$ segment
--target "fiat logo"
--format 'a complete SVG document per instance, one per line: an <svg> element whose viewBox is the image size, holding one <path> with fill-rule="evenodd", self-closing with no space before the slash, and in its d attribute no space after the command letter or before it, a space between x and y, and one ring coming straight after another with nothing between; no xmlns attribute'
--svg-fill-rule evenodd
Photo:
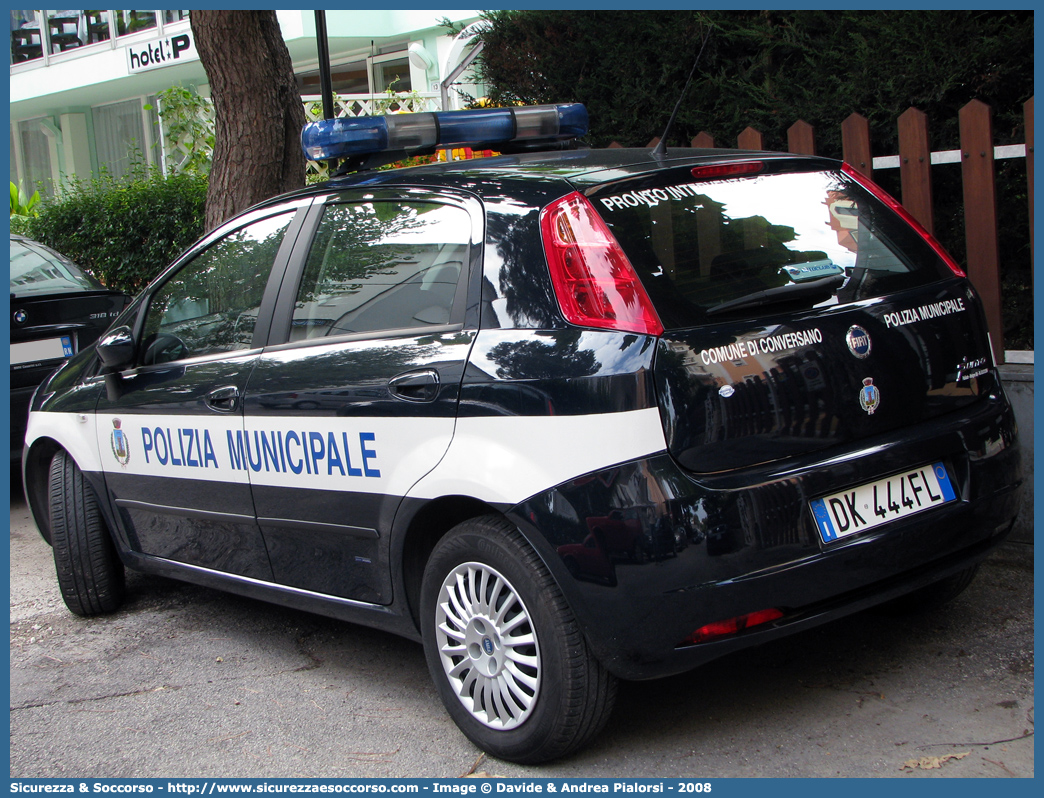
<svg viewBox="0 0 1044 798"><path fill-rule="evenodd" d="M492 655L494 651L494 646L492 642L489 637L485 637L482 642L482 646L484 650L487 655Z"/></svg>
<svg viewBox="0 0 1044 798"><path fill-rule="evenodd" d="M850 328L846 335L846 342L849 349L854 356L860 359L865 359L870 354L872 346L870 336L862 327L855 325Z"/></svg>

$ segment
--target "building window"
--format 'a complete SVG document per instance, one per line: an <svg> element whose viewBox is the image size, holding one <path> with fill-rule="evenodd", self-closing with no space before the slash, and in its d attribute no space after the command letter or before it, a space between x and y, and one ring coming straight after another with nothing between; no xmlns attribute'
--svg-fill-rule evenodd
<svg viewBox="0 0 1044 798"><path fill-rule="evenodd" d="M354 94L370 94L367 72L367 65L365 61L358 61L331 67L332 88L335 93L343 95ZM313 70L295 75L300 93L304 96L321 95L320 75L318 70Z"/></svg>
<svg viewBox="0 0 1044 798"><path fill-rule="evenodd" d="M44 12L47 18L50 53L56 54L82 46L86 40L86 29L85 20L82 12L75 10L49 10Z"/></svg>
<svg viewBox="0 0 1044 798"><path fill-rule="evenodd" d="M46 118L18 121L12 143L12 180L17 183L30 195L38 189L43 198L53 195L53 168L50 141L43 131Z"/></svg>
<svg viewBox="0 0 1044 798"><path fill-rule="evenodd" d="M400 53L372 59L374 93L383 93L387 91L402 92L410 92L412 87L408 57Z"/></svg>
<svg viewBox="0 0 1044 798"><path fill-rule="evenodd" d="M84 46L110 41L114 30L118 37L155 29L161 24L171 24L188 20L189 10L46 10L10 10L11 43L10 64L17 64L42 58L45 43L49 44L48 55L53 56ZM47 21L42 32L40 22L41 18Z"/></svg>
<svg viewBox="0 0 1044 798"><path fill-rule="evenodd" d="M389 90L396 92L409 92L413 90L408 59L404 51L405 45L396 45L397 51L350 62L331 66L332 86L334 93L341 95L367 95L382 94ZM319 69L296 74L296 79L300 93L304 96L318 96L321 92Z"/></svg>
<svg viewBox="0 0 1044 798"><path fill-rule="evenodd" d="M114 12L102 10L85 11L81 10L56 10L38 11L12 10L10 14L12 35L11 54L11 64L17 64L42 57L45 38L41 30L40 19L46 20L46 41L49 46L48 55L57 55L90 44L106 41L110 38L109 15Z"/></svg>
<svg viewBox="0 0 1044 798"><path fill-rule="evenodd" d="M96 154L99 167L114 177L121 178L131 173L136 165L160 166L158 126L155 97L148 103L153 110L145 110L142 98L92 108Z"/></svg>
<svg viewBox="0 0 1044 798"><path fill-rule="evenodd" d="M10 10L11 41L11 63L16 64L34 60L42 57L43 51L42 37L38 12L33 10Z"/></svg>
<svg viewBox="0 0 1044 798"><path fill-rule="evenodd" d="M117 35L122 36L157 27L156 12L151 10L115 10L117 26Z"/></svg>
<svg viewBox="0 0 1044 798"><path fill-rule="evenodd" d="M10 146L10 157L9 161L10 175L10 181L13 183L18 184L20 180L17 167L18 155L16 144L16 138L12 130L12 135L9 136Z"/></svg>
<svg viewBox="0 0 1044 798"><path fill-rule="evenodd" d="M86 43L91 44L110 40L111 35L110 28L110 21L112 12L105 10L87 10L83 12L84 16L84 26L86 34Z"/></svg>

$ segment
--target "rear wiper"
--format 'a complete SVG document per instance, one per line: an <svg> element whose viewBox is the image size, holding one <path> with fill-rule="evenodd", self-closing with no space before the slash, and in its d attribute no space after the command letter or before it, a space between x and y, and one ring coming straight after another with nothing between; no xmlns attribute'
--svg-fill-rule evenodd
<svg viewBox="0 0 1044 798"><path fill-rule="evenodd" d="M845 274L842 273L804 282L788 284L756 292L737 299L724 302L706 309L706 314L710 316L748 308L788 302L800 299L828 298L845 282Z"/></svg>

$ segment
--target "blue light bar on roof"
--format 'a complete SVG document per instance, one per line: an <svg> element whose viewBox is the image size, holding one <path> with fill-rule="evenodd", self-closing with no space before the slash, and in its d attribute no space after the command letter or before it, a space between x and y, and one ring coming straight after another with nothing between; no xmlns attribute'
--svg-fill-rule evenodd
<svg viewBox="0 0 1044 798"><path fill-rule="evenodd" d="M584 104L568 104L408 114L323 120L309 123L302 129L301 142L306 157L314 161L367 155L387 151L408 151L481 145L534 144L582 137L588 130L588 117Z"/></svg>

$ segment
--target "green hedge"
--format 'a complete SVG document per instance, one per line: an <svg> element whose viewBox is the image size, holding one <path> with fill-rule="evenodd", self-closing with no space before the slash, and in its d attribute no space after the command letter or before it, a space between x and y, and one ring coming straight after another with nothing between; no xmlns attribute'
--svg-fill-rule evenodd
<svg viewBox="0 0 1044 798"><path fill-rule="evenodd" d="M22 227L25 235L40 241L66 255L109 287L135 294L204 233L204 209L207 186L206 177L186 173L166 177L157 171L141 168L128 177L118 179L108 176L74 184L59 195L38 206L39 216L29 218Z"/></svg>
<svg viewBox="0 0 1044 798"><path fill-rule="evenodd" d="M690 91L683 102L669 144L676 147L706 129L724 146L733 146L739 133L749 125L763 131L769 149L785 149L787 127L802 118L815 126L820 155L841 156L840 123L855 110L869 119L875 146L890 154L897 150L896 118L912 104L929 115L934 149L957 148L957 109L974 98L994 106L997 143L1023 142L1021 104L1033 94L1033 12L1025 11L918 10L914 11L673 11L507 10L486 13L490 27L482 36L485 46L479 62L491 99L505 103L584 102L589 109L591 146L605 146L614 140L625 146L642 146L661 134L705 36L709 37Z"/></svg>

